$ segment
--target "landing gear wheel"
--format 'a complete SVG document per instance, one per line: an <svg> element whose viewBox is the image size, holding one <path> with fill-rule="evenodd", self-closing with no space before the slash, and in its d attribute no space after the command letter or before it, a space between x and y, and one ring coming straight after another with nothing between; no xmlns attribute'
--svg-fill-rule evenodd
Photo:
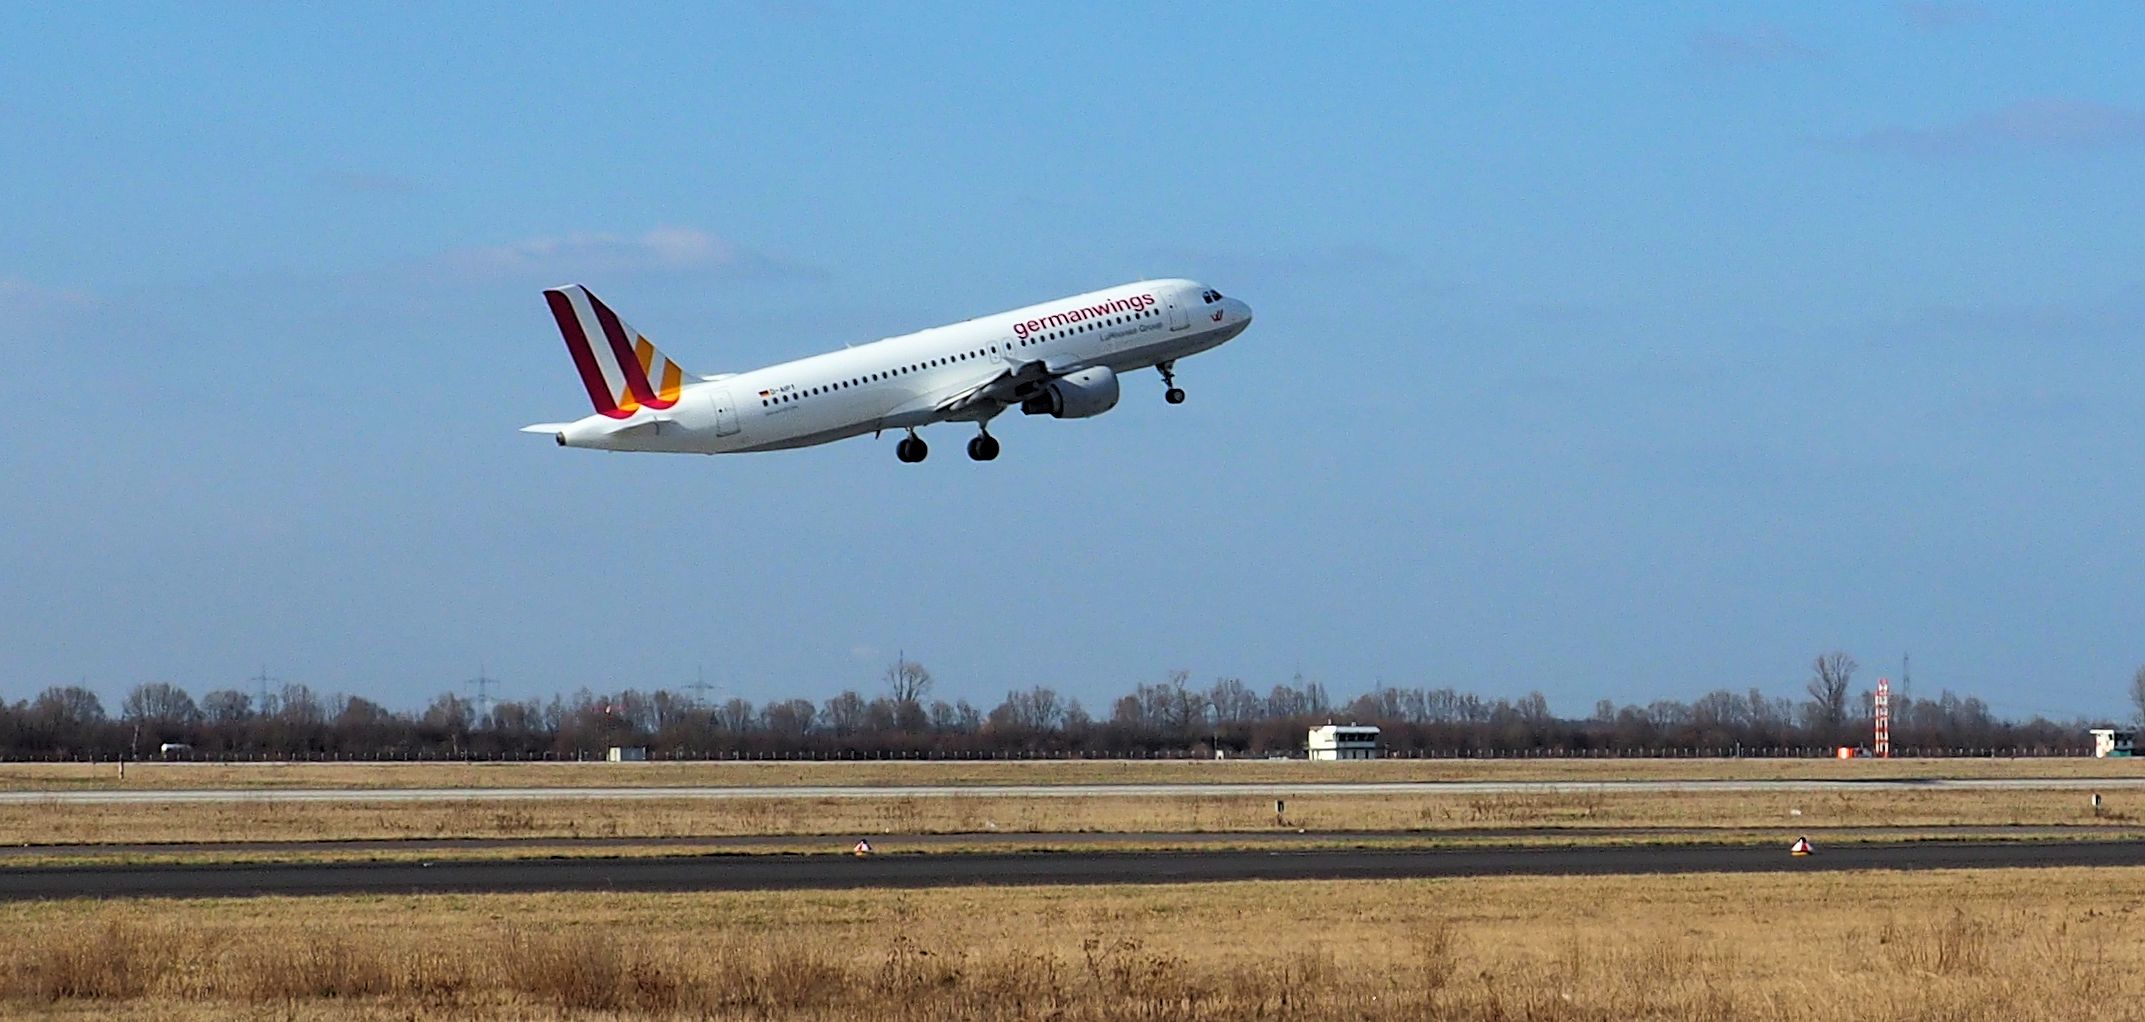
<svg viewBox="0 0 2145 1022"><path fill-rule="evenodd" d="M904 463L918 463L924 461L928 454L928 445L919 437L912 434L897 443L896 453L899 460Z"/></svg>
<svg viewBox="0 0 2145 1022"><path fill-rule="evenodd" d="M1174 384L1174 364L1173 360L1157 363L1156 368L1160 373L1167 388L1165 395L1166 402L1173 405L1182 403L1185 399L1185 392Z"/></svg>
<svg viewBox="0 0 2145 1022"><path fill-rule="evenodd" d="M1000 454L1000 444L996 439L985 433L971 439L967 446L967 453L971 459L979 462L993 460Z"/></svg>

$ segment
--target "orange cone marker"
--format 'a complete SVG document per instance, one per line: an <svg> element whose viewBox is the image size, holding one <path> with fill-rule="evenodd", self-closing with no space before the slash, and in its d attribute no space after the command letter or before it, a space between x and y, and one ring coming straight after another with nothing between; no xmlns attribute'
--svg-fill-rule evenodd
<svg viewBox="0 0 2145 1022"><path fill-rule="evenodd" d="M1792 856L1802 857L1811 855L1814 849L1806 837L1799 836L1791 845L1789 851Z"/></svg>

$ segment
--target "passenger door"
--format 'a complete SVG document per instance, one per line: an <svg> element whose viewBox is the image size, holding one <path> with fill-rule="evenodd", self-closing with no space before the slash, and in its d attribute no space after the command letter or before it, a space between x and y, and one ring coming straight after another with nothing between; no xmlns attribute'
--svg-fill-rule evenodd
<svg viewBox="0 0 2145 1022"><path fill-rule="evenodd" d="M1188 309L1180 302L1177 289L1169 289L1163 297L1167 307L1168 326L1171 331L1178 331L1188 328L1189 324Z"/></svg>
<svg viewBox="0 0 2145 1022"><path fill-rule="evenodd" d="M737 433L739 429L737 410L729 388L725 386L707 386L700 389L706 392L715 415L715 432L717 436L729 436Z"/></svg>

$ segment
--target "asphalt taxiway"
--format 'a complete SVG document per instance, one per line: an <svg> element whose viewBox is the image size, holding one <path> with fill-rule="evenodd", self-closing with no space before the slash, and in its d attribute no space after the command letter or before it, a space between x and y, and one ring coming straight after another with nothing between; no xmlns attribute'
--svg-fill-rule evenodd
<svg viewBox="0 0 2145 1022"><path fill-rule="evenodd" d="M1898 870L2145 866L2145 841L2058 841L2037 842L1842 843L1807 857L1791 857L1784 845L1690 844L1552 848L1478 847L1429 850L1208 850L1164 853L1103 851L873 855L868 856L779 854L367 863L48 867L0 869L0 900L132 897L227 898L278 895L541 892L548 891L668 892L969 886L1139 884L1264 880L1449 878L1522 875L1625 875L1894 869Z"/></svg>

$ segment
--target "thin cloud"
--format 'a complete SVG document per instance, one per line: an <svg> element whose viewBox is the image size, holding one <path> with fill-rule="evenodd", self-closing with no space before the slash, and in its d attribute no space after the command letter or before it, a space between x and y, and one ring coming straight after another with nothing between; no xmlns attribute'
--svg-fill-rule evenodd
<svg viewBox="0 0 2145 1022"><path fill-rule="evenodd" d="M491 277L542 274L565 277L605 273L683 272L741 274L818 275L813 271L742 248L711 233L692 227L661 226L636 235L593 232L532 238L505 244L466 249L448 254L444 260L449 268L467 275Z"/></svg>
<svg viewBox="0 0 2145 1022"><path fill-rule="evenodd" d="M1907 323L1910 329L1952 337L1976 337L2014 341L2094 341L2127 340L2145 331L2145 292L2066 304L1986 303L1928 308Z"/></svg>
<svg viewBox="0 0 2145 1022"><path fill-rule="evenodd" d="M813 24L825 24L839 17L838 12L827 4L805 0L757 0L751 6L763 17L779 20Z"/></svg>
<svg viewBox="0 0 2145 1022"><path fill-rule="evenodd" d="M77 289L60 289L41 286L15 277L0 277L0 315L15 315L35 313L48 313L86 307L92 302L88 291Z"/></svg>
<svg viewBox="0 0 2145 1022"><path fill-rule="evenodd" d="M1942 0L1901 0L1896 6L1900 13L1913 28L1925 32L1940 32L1987 20L1990 11L1980 4L1964 2L1946 2Z"/></svg>
<svg viewBox="0 0 2145 1022"><path fill-rule="evenodd" d="M1819 51L1801 42L1776 26L1762 26L1751 30L1736 32L1710 29L1695 31L1690 38L1692 54L1704 63L1728 67L1744 67L1808 61L1823 56Z"/></svg>
<svg viewBox="0 0 2145 1022"><path fill-rule="evenodd" d="M1305 276L1328 276L1393 272L1406 268L1407 260L1395 252L1373 244L1352 243L1330 246L1316 246L1260 252L1215 252L1183 247L1160 247L1149 250L1148 256L1170 273L1220 272L1232 277Z"/></svg>
<svg viewBox="0 0 2145 1022"><path fill-rule="evenodd" d="M94 303L89 291L46 287L16 277L0 276L0 350L6 350L12 359L19 353L14 350L18 344L44 347L50 339L51 331L66 324L71 317L91 309Z"/></svg>
<svg viewBox="0 0 2145 1022"><path fill-rule="evenodd" d="M320 179L325 185L339 190L366 195L410 195L423 191L422 186L415 180L395 175L354 171L329 171L320 175Z"/></svg>
<svg viewBox="0 0 2145 1022"><path fill-rule="evenodd" d="M2011 152L2087 152L2145 144L2145 109L2074 100L2025 100L1947 124L1923 127L1893 125L1828 140L1837 147L1878 153L1945 158L1982 156Z"/></svg>

